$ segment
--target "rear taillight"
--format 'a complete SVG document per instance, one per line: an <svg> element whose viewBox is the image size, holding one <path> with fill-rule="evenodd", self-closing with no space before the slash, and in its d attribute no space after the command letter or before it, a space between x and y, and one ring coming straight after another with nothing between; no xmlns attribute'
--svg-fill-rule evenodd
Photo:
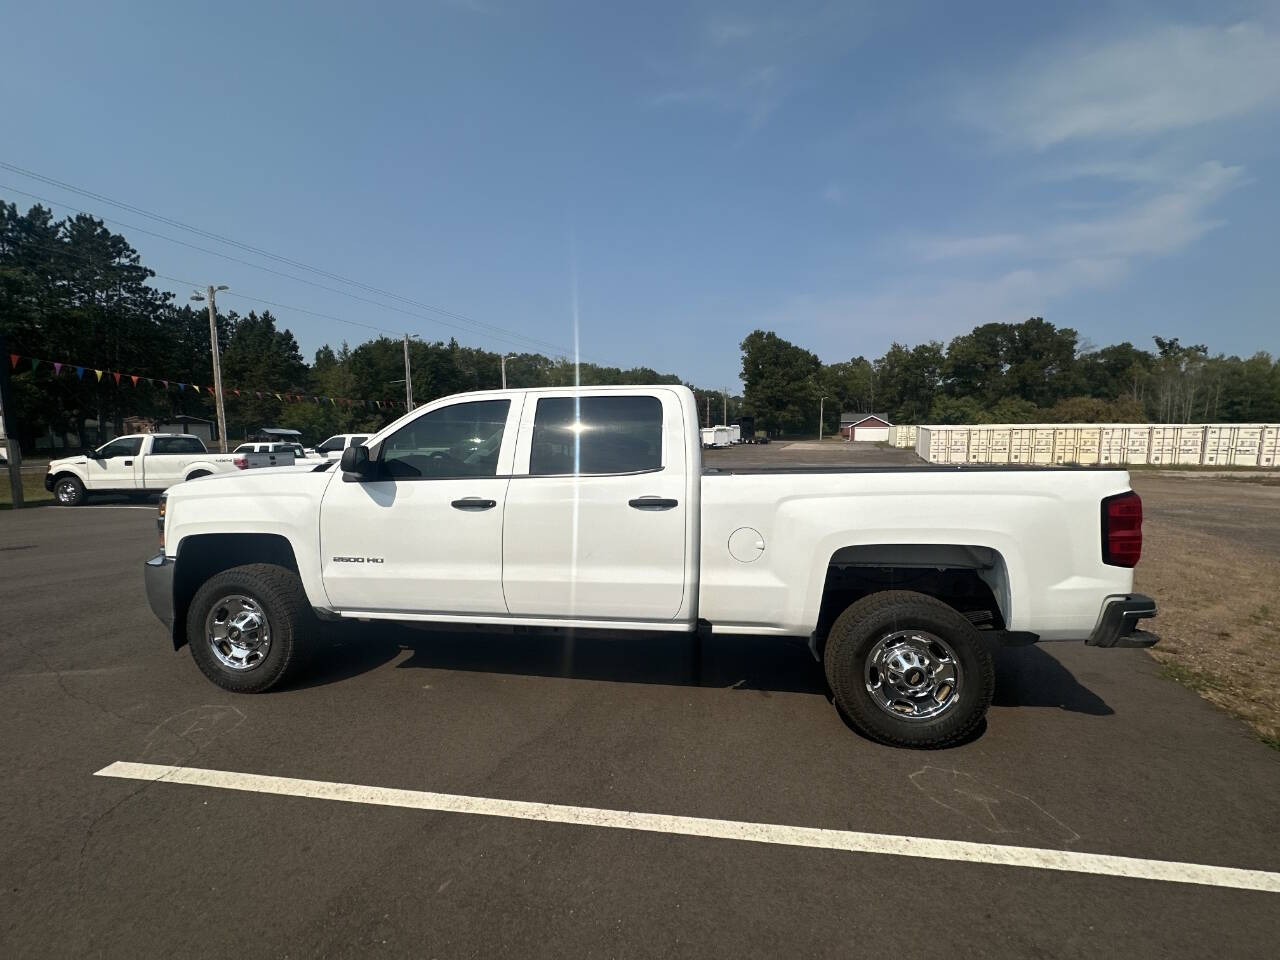
<svg viewBox="0 0 1280 960"><path fill-rule="evenodd" d="M243 455L234 457L233 464L237 469L245 470L248 466L247 457Z"/></svg>
<svg viewBox="0 0 1280 960"><path fill-rule="evenodd" d="M1105 498L1102 502L1102 559L1105 564L1134 568L1140 560L1142 546L1142 504L1140 496L1132 491Z"/></svg>

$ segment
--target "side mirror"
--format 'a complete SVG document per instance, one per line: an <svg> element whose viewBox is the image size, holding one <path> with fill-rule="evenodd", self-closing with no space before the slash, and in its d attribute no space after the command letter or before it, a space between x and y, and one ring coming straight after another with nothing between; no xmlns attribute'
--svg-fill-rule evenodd
<svg viewBox="0 0 1280 960"><path fill-rule="evenodd" d="M370 460L368 447L361 445L355 445L345 449L342 454L340 464L343 474L343 479L352 482L359 482L372 476L375 466L375 462Z"/></svg>
<svg viewBox="0 0 1280 960"><path fill-rule="evenodd" d="M86 450L84 455L89 459L94 460L104 460L103 456L95 449L90 448Z"/></svg>

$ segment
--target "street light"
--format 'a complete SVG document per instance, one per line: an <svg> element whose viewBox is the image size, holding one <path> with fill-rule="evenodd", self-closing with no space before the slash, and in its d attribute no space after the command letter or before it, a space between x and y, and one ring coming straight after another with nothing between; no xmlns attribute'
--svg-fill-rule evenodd
<svg viewBox="0 0 1280 960"><path fill-rule="evenodd" d="M824 403L827 398L825 395L820 398L820 414L819 421L818 440L821 441L823 428L823 421Z"/></svg>
<svg viewBox="0 0 1280 960"><path fill-rule="evenodd" d="M507 387L507 383L505 369L505 364L507 359L516 357L516 354L508 354L510 355L505 355L500 358L501 372L501 386L504 391Z"/></svg>
<svg viewBox="0 0 1280 960"><path fill-rule="evenodd" d="M227 453L226 423L220 365L220 354L216 323L216 292L229 289L227 285L209 285L205 294L195 291L190 299L196 302L207 302L210 328L212 364L214 376L215 402L221 452Z"/></svg>

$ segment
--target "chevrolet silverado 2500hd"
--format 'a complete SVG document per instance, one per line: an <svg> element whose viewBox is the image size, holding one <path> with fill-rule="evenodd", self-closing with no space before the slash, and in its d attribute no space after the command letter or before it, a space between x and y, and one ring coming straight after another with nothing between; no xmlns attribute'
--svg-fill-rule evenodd
<svg viewBox="0 0 1280 960"><path fill-rule="evenodd" d="M82 455L50 461L44 483L59 505L74 506L84 503L87 493L158 493L177 483L202 477L252 468L290 465L295 461L291 451L273 454L238 454L209 453L199 437L176 434L139 434L120 437Z"/></svg>
<svg viewBox="0 0 1280 960"><path fill-rule="evenodd" d="M1151 645L1157 638L1136 625L1156 612L1153 601L1130 591L1141 547L1141 502L1119 470L945 468L704 470L694 396L686 387L658 386L493 391L448 397L422 406L343 454L340 464L213 478L173 488L160 505L161 552L144 568L150 605L211 681L232 691L259 692L281 681L296 665L318 618L807 636L840 709L867 734L896 745L938 746L966 737L980 722L993 695L992 643L1076 639L1099 647Z"/></svg>

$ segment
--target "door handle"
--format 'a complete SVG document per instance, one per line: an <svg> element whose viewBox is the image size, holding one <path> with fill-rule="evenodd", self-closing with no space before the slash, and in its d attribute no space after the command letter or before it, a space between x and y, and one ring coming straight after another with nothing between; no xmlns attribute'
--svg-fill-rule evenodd
<svg viewBox="0 0 1280 960"><path fill-rule="evenodd" d="M124 463L125 466L130 466L133 464L133 460L125 460Z"/></svg>
<svg viewBox="0 0 1280 960"><path fill-rule="evenodd" d="M490 499L485 499L474 497L470 497L452 501L451 506L460 510L478 511L491 509L497 506L497 501Z"/></svg>
<svg viewBox="0 0 1280 960"><path fill-rule="evenodd" d="M647 496L629 500L629 506L638 510L659 511L668 510L678 506L678 501L674 499Z"/></svg>

